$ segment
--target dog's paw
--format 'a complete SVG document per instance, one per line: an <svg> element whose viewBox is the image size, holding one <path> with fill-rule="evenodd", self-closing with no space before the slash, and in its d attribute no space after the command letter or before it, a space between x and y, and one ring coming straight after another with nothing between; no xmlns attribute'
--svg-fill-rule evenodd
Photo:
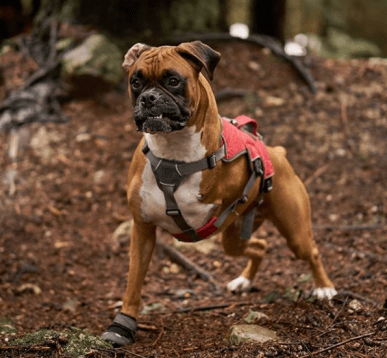
<svg viewBox="0 0 387 358"><path fill-rule="evenodd" d="M245 292L250 290L252 286L252 281L242 276L239 276L239 277L229 282L226 287L227 287L227 290L231 292Z"/></svg>
<svg viewBox="0 0 387 358"><path fill-rule="evenodd" d="M312 296L314 296L318 299L321 300L326 299L331 300L337 293L337 292L334 287L318 287L320 288L315 288L312 293Z"/></svg>

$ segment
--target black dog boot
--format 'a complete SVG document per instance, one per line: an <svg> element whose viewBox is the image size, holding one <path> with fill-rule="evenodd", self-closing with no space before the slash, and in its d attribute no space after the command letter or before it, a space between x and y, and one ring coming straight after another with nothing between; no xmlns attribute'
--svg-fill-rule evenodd
<svg viewBox="0 0 387 358"><path fill-rule="evenodd" d="M106 332L101 335L103 339L112 343L114 347L118 347L130 344L135 342L135 337L134 339L135 332L137 328L137 323L136 319L132 317L122 313L118 313L116 317L113 322L113 324L109 326Z"/></svg>

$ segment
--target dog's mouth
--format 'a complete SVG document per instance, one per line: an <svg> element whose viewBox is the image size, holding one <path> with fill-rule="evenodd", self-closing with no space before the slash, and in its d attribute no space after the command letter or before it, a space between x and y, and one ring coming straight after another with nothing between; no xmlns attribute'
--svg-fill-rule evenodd
<svg viewBox="0 0 387 358"><path fill-rule="evenodd" d="M182 129L186 126L190 116L190 111L184 100L176 97L163 90L153 88L142 93L137 99L134 108L134 118L138 131L151 134L160 133L168 133Z"/></svg>
<svg viewBox="0 0 387 358"><path fill-rule="evenodd" d="M135 121L137 126L137 130L142 132L151 134L160 133L168 133L179 130L183 129L187 124L189 118L181 117L176 117L166 114L160 114L156 115L148 115L140 118L135 116Z"/></svg>

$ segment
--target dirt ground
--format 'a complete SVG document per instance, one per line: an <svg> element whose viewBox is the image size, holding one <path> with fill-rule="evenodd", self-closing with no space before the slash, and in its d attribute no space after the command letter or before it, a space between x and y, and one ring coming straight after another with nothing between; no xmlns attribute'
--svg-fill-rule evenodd
<svg viewBox="0 0 387 358"><path fill-rule="evenodd" d="M309 269L305 263L294 259L284 240L270 223L265 223L256 236L268 240L268 252L254 283L252 292L236 295L215 292L209 283L174 263L158 249L154 254L142 293L142 304L136 343L118 350L93 350L88 357L385 357L387 353L387 220L387 60L328 60L311 57L304 60L315 77L318 93L313 95L289 63L256 46L240 43L212 43L213 47L222 53L222 59L216 71L213 85L215 92L227 87L250 90L246 98L222 101L218 109L223 116L234 117L243 113L256 118L267 145L283 145L297 173L306 184L311 199L315 237L328 273L340 294L330 302L319 302L309 299L312 284ZM63 105L64 113L72 119L66 124L31 125L32 146L21 153L15 165L7 157L8 135L0 132L0 316L9 318L18 331L17 335L0 335L0 357L65 357L59 342L47 351L34 347L11 348L10 341L15 337L43 328L63 330L75 325L99 336L115 317L124 291L128 262L128 242L117 245L111 237L118 225L131 218L126 203L126 176L133 152L139 139L131 117L132 110L123 88L80 98L73 98ZM241 272L246 260L224 257L219 241L213 240L206 253L181 245L177 249L211 274L222 288ZM280 340L262 344L250 343L235 345L228 340L231 326L242 323L250 308L268 316L255 323L277 332ZM0 101L7 91L20 85L34 69L34 63L16 54L9 54L1 60ZM11 169L17 170L16 193L11 197L6 178ZM160 241L166 244L174 243L170 237L160 234ZM221 308L207 307L213 305L225 305Z"/></svg>

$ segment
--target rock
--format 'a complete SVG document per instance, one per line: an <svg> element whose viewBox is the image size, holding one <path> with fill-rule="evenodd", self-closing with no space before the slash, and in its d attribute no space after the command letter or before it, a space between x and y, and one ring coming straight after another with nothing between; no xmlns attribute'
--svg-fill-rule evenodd
<svg viewBox="0 0 387 358"><path fill-rule="evenodd" d="M79 305L78 301L75 299L71 299L67 301L63 304L63 310L68 311L72 313L74 313Z"/></svg>
<svg viewBox="0 0 387 358"><path fill-rule="evenodd" d="M77 134L77 135L75 139L75 141L79 143L86 142L90 141L92 139L92 135L88 133L81 133Z"/></svg>
<svg viewBox="0 0 387 358"><path fill-rule="evenodd" d="M106 174L105 170L101 169L94 173L93 178L94 182L97 184L103 183L102 182Z"/></svg>
<svg viewBox="0 0 387 358"><path fill-rule="evenodd" d="M321 37L315 34L308 34L308 47L310 51L326 58L344 58L373 57L377 57L381 55L381 49L374 42L361 38L352 37L349 33L334 27L328 27L326 31L326 37Z"/></svg>
<svg viewBox="0 0 387 358"><path fill-rule="evenodd" d="M262 327L258 325L249 325L236 325L231 328L230 340L232 344L239 344L247 341L251 341L259 343L263 343L267 341L274 340L278 339L276 332L270 330L266 328Z"/></svg>
<svg viewBox="0 0 387 358"><path fill-rule="evenodd" d="M27 283L21 285L17 288L17 292L20 294L27 292L32 292L36 295L42 294L41 293L42 291L40 287L35 284Z"/></svg>
<svg viewBox="0 0 387 358"><path fill-rule="evenodd" d="M186 299L192 297L194 295L194 291L193 290L185 289L179 289L175 292L175 296L179 299Z"/></svg>
<svg viewBox="0 0 387 358"><path fill-rule="evenodd" d="M259 321L261 319L268 319L269 317L265 314L264 313L255 311L251 309L249 309L249 311L244 319L245 322L249 324L255 322Z"/></svg>
<svg viewBox="0 0 387 358"><path fill-rule="evenodd" d="M187 243L179 241L175 238L173 242L174 247L179 248L183 247L186 249L192 249L196 251L207 255L208 254L216 248L216 242L219 236L215 236L215 237L205 240L200 241L193 243Z"/></svg>
<svg viewBox="0 0 387 358"><path fill-rule="evenodd" d="M160 311L165 310L165 307L162 303L156 302L150 304L145 306L143 310L142 309L141 314L145 315L155 311Z"/></svg>
<svg viewBox="0 0 387 358"><path fill-rule="evenodd" d="M362 305L358 300L354 299L355 300L350 301L348 305L349 310L347 310L351 313L358 312L362 310Z"/></svg>
<svg viewBox="0 0 387 358"><path fill-rule="evenodd" d="M123 245L129 242L130 242L131 235L133 224L133 220L129 220L120 224L114 232L112 237L113 243L113 251L115 251L119 249L121 245Z"/></svg>
<svg viewBox="0 0 387 358"><path fill-rule="evenodd" d="M92 352L93 348L110 349L112 348L112 344L99 337L97 337L84 330L72 327L71 330L61 331L56 331L44 329L34 332L28 333L23 337L10 341L9 345L13 346L22 345L36 345L43 344L48 340L56 341L61 339L64 352L71 356L78 357L82 357L88 353Z"/></svg>
<svg viewBox="0 0 387 358"><path fill-rule="evenodd" d="M278 107L284 105L285 101L285 100L279 97L269 96L267 96L264 100L264 105L268 107Z"/></svg>
<svg viewBox="0 0 387 358"><path fill-rule="evenodd" d="M11 320L8 319L3 317L0 317L0 335L5 334L12 334L17 332L17 330L14 326Z"/></svg>
<svg viewBox="0 0 387 358"><path fill-rule="evenodd" d="M71 79L70 84L73 80L77 85L84 81L85 89L94 90L90 85L86 84L93 79L98 79L108 84L116 85L120 83L124 75L121 65L122 64L124 55L118 47L106 37L100 34L93 34L78 46L64 54L62 62L61 76L66 79Z"/></svg>

